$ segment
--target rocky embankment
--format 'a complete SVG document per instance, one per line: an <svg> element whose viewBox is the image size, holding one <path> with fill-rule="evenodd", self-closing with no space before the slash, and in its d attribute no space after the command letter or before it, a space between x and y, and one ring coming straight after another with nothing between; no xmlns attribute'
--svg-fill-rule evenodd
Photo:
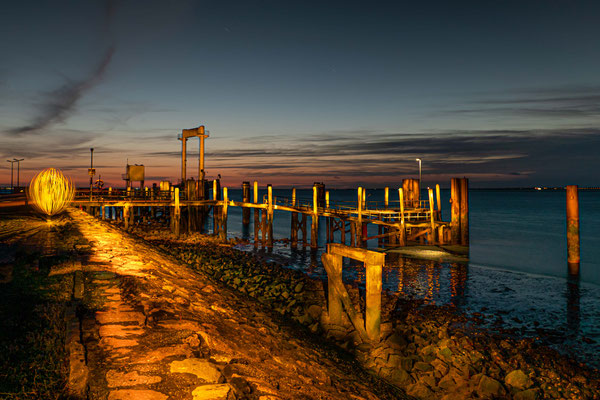
<svg viewBox="0 0 600 400"><path fill-rule="evenodd" d="M134 232L187 264L194 269L255 299L329 339L354 354L366 369L405 390L408 394L420 399L459 399L482 398L527 400L532 399L600 399L600 380L598 371L573 361L531 339L516 340L499 336L481 330L465 328L465 318L444 307L423 307L417 302L401 298L397 294L385 293L382 300L382 334L379 343L364 343L347 318L342 326L329 323L326 311L326 299L323 282L314 280L299 272L283 268L279 265L258 260L250 254L239 251L208 236L194 235L176 240L168 232L150 229L143 230L138 227ZM357 287L346 285L358 312L364 305Z"/></svg>

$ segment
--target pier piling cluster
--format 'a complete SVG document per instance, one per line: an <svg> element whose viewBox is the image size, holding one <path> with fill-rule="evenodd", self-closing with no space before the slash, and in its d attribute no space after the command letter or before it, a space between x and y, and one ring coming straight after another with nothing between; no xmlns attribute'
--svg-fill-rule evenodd
<svg viewBox="0 0 600 400"><path fill-rule="evenodd" d="M440 186L427 189L427 199L421 200L419 181L415 179L405 179L398 191L398 200L390 200L390 189L385 187L385 202L367 201L366 188L358 187L356 202L332 201L323 183L314 183L311 199L298 198L296 188L292 189L291 197L274 196L272 185L267 185L267 194L260 198L258 181L253 183L251 200L249 181L242 182L242 201L236 201L230 198L227 187L221 188L220 180L204 181L185 180L179 187L145 189L120 191L111 189L95 192L91 200L85 191L78 191L74 204L97 216L122 220L126 229L136 222L146 223L151 219L169 223L171 231L177 235L201 231L211 213L213 220L213 234L222 240L227 241L227 220L229 207L241 207L243 230L249 232L250 218L253 209L253 239L255 246L272 248L275 240L273 233L274 211L291 212L291 220L289 242L292 247L303 246L315 249L319 247L318 235L320 224L325 223L327 243L338 243L355 247L365 247L369 240L377 240L378 246L387 248L414 245L469 245L468 202L468 179L455 177L452 181L451 200L452 218L450 222L442 220ZM369 236L368 224L377 225L377 235ZM310 235L307 229L310 218Z"/></svg>

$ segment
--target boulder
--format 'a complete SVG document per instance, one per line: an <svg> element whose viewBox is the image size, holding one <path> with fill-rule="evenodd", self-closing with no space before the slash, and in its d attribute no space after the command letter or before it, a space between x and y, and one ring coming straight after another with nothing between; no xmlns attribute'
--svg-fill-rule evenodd
<svg viewBox="0 0 600 400"><path fill-rule="evenodd" d="M231 386L227 384L218 384L216 385L206 385L198 387L192 392L193 400L226 400L232 390Z"/></svg>
<svg viewBox="0 0 600 400"><path fill-rule="evenodd" d="M181 361L173 361L170 365L170 373L187 373L195 375L203 381L211 383L218 383L222 381L223 377L216 365L204 359L193 358L189 358Z"/></svg>
<svg viewBox="0 0 600 400"><path fill-rule="evenodd" d="M407 388L406 393L411 396L421 399L426 400L435 399L436 397L435 393L425 385L420 383L415 384L411 385Z"/></svg>
<svg viewBox="0 0 600 400"><path fill-rule="evenodd" d="M491 398L500 396L505 395L506 391L500 382L496 380L485 375L483 375L480 380L477 388L477 392L481 398Z"/></svg>
<svg viewBox="0 0 600 400"><path fill-rule="evenodd" d="M529 388L533 383L529 377L523 371L519 369L520 370L514 370L507 374L505 379L505 383L510 386L516 389L523 390Z"/></svg>
<svg viewBox="0 0 600 400"><path fill-rule="evenodd" d="M538 390L534 389L528 389L516 393L513 397L514 400L537 400L538 398Z"/></svg>

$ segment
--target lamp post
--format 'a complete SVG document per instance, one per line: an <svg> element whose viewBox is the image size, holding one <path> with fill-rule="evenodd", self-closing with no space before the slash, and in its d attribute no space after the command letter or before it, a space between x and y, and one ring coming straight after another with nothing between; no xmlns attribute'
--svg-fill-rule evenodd
<svg viewBox="0 0 600 400"><path fill-rule="evenodd" d="M20 161L22 161L25 159L15 159L17 158L13 159L13 162L17 162L17 188L20 189Z"/></svg>
<svg viewBox="0 0 600 400"><path fill-rule="evenodd" d="M6 161L11 163L11 193L14 192L13 181L13 166L15 161L13 160L8 160Z"/></svg>
<svg viewBox="0 0 600 400"><path fill-rule="evenodd" d="M91 155L90 164L89 174L90 178L90 202L92 201L93 191L93 177L95 173L93 166L93 154L94 148L90 148L90 157Z"/></svg>
<svg viewBox="0 0 600 400"><path fill-rule="evenodd" d="M419 167L419 191L421 187L422 169L422 160L420 158L416 158L417 163L418 161Z"/></svg>

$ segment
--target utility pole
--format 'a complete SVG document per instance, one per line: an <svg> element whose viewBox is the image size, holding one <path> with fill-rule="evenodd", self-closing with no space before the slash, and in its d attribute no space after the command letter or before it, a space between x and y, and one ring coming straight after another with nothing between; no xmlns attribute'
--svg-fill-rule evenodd
<svg viewBox="0 0 600 400"><path fill-rule="evenodd" d="M17 187L20 191L20 161L22 161L25 159L16 159L16 158L12 160L15 162L17 162Z"/></svg>
<svg viewBox="0 0 600 400"><path fill-rule="evenodd" d="M6 161L11 163L11 193L15 192L14 191L13 180L13 166L15 161L13 160L8 160Z"/></svg>
<svg viewBox="0 0 600 400"><path fill-rule="evenodd" d="M92 201L93 189L93 176L95 175L95 171L93 167L93 154L94 148L90 148L91 158L90 167L88 171L89 172L90 180L90 202Z"/></svg>
<svg viewBox="0 0 600 400"><path fill-rule="evenodd" d="M422 171L422 160L419 158L416 159L416 160L419 164L419 192L421 189ZM419 193L419 197L420 199L420 195Z"/></svg>

